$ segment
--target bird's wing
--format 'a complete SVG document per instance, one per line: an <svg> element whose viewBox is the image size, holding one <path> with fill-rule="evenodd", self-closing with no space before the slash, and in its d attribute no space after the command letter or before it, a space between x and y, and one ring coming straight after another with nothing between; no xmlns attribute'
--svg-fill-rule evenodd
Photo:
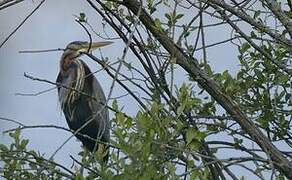
<svg viewBox="0 0 292 180"><path fill-rule="evenodd" d="M74 78L75 74L73 73L68 74L70 75L65 76L61 76L60 72L57 78L57 83L59 83L58 88L58 92L59 100L62 108L63 106L64 108L65 103L69 103L69 97L71 90L67 88L72 88L72 83L74 82L75 76Z"/></svg>
<svg viewBox="0 0 292 180"><path fill-rule="evenodd" d="M98 111L97 113L100 114L100 118L99 120L101 123L101 128L109 128L108 125L109 117L108 113L108 109L106 105L106 99L103 91L100 84L95 77L94 79L93 77L93 96L96 97L97 101L94 101L92 105L94 106L92 107Z"/></svg>
<svg viewBox="0 0 292 180"><path fill-rule="evenodd" d="M89 82L84 84L90 84L90 89L89 94L95 98L97 100L91 100L87 102L89 102L89 106L94 113L93 115L97 122L99 131L98 136L102 138L103 140L108 141L109 139L109 128L110 130L109 117L108 109L106 106L106 99L102 88L100 84L97 80L94 75L92 75L89 69L85 63L84 63L86 78L87 76L86 81L90 81Z"/></svg>

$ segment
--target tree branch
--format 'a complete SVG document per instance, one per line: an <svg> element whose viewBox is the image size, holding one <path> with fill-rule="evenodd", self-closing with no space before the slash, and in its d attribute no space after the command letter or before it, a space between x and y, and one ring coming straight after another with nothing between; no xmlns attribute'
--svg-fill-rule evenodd
<svg viewBox="0 0 292 180"><path fill-rule="evenodd" d="M42 0L39 4L26 18L12 31L5 39L0 45L0 48L7 42L14 33L16 33L17 30L31 17L41 6L45 1L46 0Z"/></svg>
<svg viewBox="0 0 292 180"><path fill-rule="evenodd" d="M286 177L292 179L292 166L288 159L287 160L284 156L268 139L256 126L243 112L237 104L227 95L221 89L217 83L206 74L199 66L197 60L190 57L181 50L167 35L164 30L156 26L153 20L149 14L143 8L141 13L139 17L142 22L146 28L150 31L169 53L173 54L173 56L177 58L177 63L191 75L200 85L203 88L227 111L242 128L242 129L248 133L251 137L272 159L279 170L284 173ZM130 9L133 13L137 14L138 10L141 8L141 4L135 0L124 0L123 5Z"/></svg>

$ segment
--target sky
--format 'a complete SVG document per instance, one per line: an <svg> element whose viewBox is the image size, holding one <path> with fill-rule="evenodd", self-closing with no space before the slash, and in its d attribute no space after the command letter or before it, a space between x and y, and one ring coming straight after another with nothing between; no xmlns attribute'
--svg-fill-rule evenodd
<svg viewBox="0 0 292 180"><path fill-rule="evenodd" d="M10 38L0 50L0 117L2 117L14 119L26 125L45 125L50 124L64 127L68 127L58 104L57 91L53 90L37 96L24 96L14 95L17 93L35 93L54 87L50 84L33 81L24 77L24 73L55 82L59 69L59 60L62 52L52 52L33 54L23 54L18 52L22 50L33 50L59 48L64 48L69 42L79 40L88 40L88 36L80 26L74 20L74 15L79 15L80 12L86 12L86 16L97 32L102 30L102 19L90 8L88 4L81 0L51 0L45 2L39 10ZM59 130L53 129L29 129L22 131L23 137L30 139L29 148L38 150L43 153L48 157L72 134ZM41 1L25 1L9 8L0 11L0 42L2 42L14 29L37 5ZM238 67L238 62L236 62L236 52L231 45L225 45L212 48L208 52L208 59L211 63L213 68L216 72L221 72L226 69L234 73ZM76 138L72 138L55 156L56 161L68 164L72 163L68 155L76 156L80 149L80 142L76 142ZM121 57L123 53L124 43L120 40L115 40L113 44L109 47L105 47L101 51L103 55L114 61ZM222 28L216 30L206 29L207 39L207 44L209 44L226 39L230 37L230 30ZM95 75L102 85L106 95L109 91L112 81L102 70ZM131 99L121 100L127 112L134 115L138 108L137 103ZM12 128L16 127L15 124L6 122L0 120L0 132ZM89 65L92 71L99 70L100 66L83 57ZM118 85L114 90L113 97L121 95L125 92ZM0 133L0 142L9 143L10 139L7 135ZM181 77L175 77L176 82L182 83L182 79L185 79L185 74L181 72ZM102 40L96 36L93 36L93 40ZM127 55L126 60L131 59L132 55ZM202 53L198 52L197 56L199 60ZM109 28L108 30L110 35L114 33ZM96 52L95 55L99 57L101 52Z"/></svg>

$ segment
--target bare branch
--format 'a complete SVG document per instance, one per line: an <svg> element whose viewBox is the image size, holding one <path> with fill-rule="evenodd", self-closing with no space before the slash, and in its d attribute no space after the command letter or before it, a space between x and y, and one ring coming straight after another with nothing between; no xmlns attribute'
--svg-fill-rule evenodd
<svg viewBox="0 0 292 180"><path fill-rule="evenodd" d="M42 0L36 8L22 21L13 31L9 34L7 38L5 38L5 40L0 44L0 48L7 42L14 33L16 33L17 30L31 17L41 6L45 1L46 0Z"/></svg>
<svg viewBox="0 0 292 180"><path fill-rule="evenodd" d="M0 11L4 9L19 3L23 2L25 0L2 0L4 1L0 2Z"/></svg>

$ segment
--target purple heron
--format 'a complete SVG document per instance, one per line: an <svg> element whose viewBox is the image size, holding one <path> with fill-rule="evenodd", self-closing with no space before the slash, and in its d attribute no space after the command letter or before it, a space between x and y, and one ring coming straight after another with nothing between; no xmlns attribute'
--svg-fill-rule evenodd
<svg viewBox="0 0 292 180"><path fill-rule="evenodd" d="M101 151L103 155L102 160L107 161L109 153L109 147L105 144L109 142L110 136L110 127L108 110L106 106L105 107L106 99L102 87L90 70L84 61L80 60L79 58L84 52L88 52L101 47L111 44L112 42L107 41L103 42L93 42L91 43L87 42L75 41L68 44L61 57L60 64L60 71L57 78L59 101L69 127L75 133L77 138L82 142L83 146L91 152L95 150Z"/></svg>

